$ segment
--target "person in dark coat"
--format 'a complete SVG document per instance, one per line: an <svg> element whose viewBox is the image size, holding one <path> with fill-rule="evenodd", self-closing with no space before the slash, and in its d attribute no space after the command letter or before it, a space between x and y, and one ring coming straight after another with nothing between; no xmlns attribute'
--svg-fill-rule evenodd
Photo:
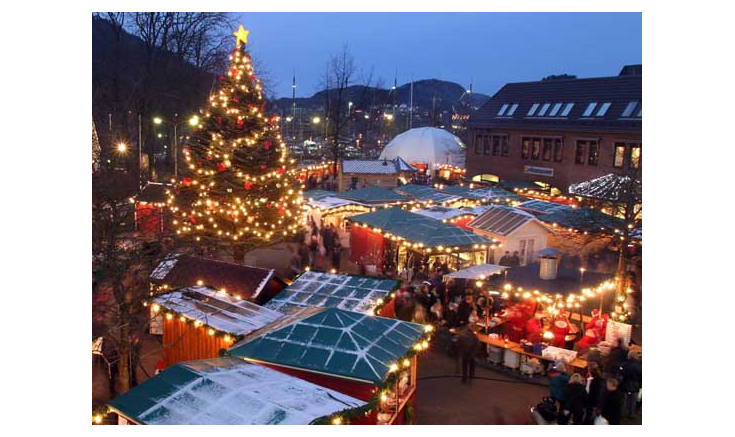
<svg viewBox="0 0 735 437"><path fill-rule="evenodd" d="M566 368L562 361L551 365L548 373L550 396L563 405L564 405L566 398L566 394L565 390L570 378L570 377L566 372Z"/></svg>
<svg viewBox="0 0 735 437"><path fill-rule="evenodd" d="M569 381L565 389L563 410L567 424L570 417L574 425L579 425L583 424L585 411L588 401L588 395L585 389L583 378L579 373L574 373L569 379Z"/></svg>
<svg viewBox="0 0 735 437"><path fill-rule="evenodd" d="M614 379L606 379L606 389L601 401L599 408L602 416L607 420L610 425L619 425L621 420L623 403L623 394L618 388L618 380Z"/></svg>
<svg viewBox="0 0 735 437"><path fill-rule="evenodd" d="M465 295L464 300L460 303L457 311L458 317L458 322L460 326L465 325L469 322L469 318L472 313L475 309L472 291L469 289Z"/></svg>
<svg viewBox="0 0 735 437"><path fill-rule="evenodd" d="M505 253L500 259L498 264L502 266L505 266L510 267L512 262L511 257L509 251L505 251Z"/></svg>
<svg viewBox="0 0 735 437"><path fill-rule="evenodd" d="M474 331L474 325L467 325L459 329L458 342L459 359L461 360L462 374L462 378L461 383L463 384L474 378L475 374L476 357L479 341Z"/></svg>
<svg viewBox="0 0 735 437"><path fill-rule="evenodd" d="M516 267L520 266L521 262L518 251L514 251L514 252L510 259L510 266L515 267Z"/></svg>
<svg viewBox="0 0 735 437"><path fill-rule="evenodd" d="M588 366L589 376L588 374L587 391L588 395L585 416L585 424L593 424L594 418L600 413L599 408L606 389L606 382L602 377L599 365L595 362L589 362Z"/></svg>
<svg viewBox="0 0 735 437"><path fill-rule="evenodd" d="M628 359L623 364L623 375L621 387L625 400L625 413L627 417L632 419L637 412L638 400L638 393L642 385L642 365L640 357L637 351L630 350L628 354Z"/></svg>
<svg viewBox="0 0 735 437"><path fill-rule="evenodd" d="M458 280L454 279L450 279L447 285L449 292L449 302L454 302L462 296L463 290L462 286Z"/></svg>
<svg viewBox="0 0 735 437"><path fill-rule="evenodd" d="M334 239L332 230L329 226L325 225L321 228L321 234L323 245L325 249L325 259L331 259L333 253ZM326 260L323 267L326 269Z"/></svg>
<svg viewBox="0 0 735 437"><path fill-rule="evenodd" d="M602 373L605 378L613 378L620 379L622 376L622 372L621 368L627 356L627 351L624 346L622 339L619 339L617 344L611 348L607 356L603 357L603 364Z"/></svg>
<svg viewBox="0 0 735 437"><path fill-rule="evenodd" d="M458 314L457 312L458 304L452 302L448 305L448 309L444 315L444 319L448 328L456 328L459 324Z"/></svg>
<svg viewBox="0 0 735 437"><path fill-rule="evenodd" d="M339 236L335 231L333 234L334 238L332 246L332 267L338 270L340 269L341 255L342 247Z"/></svg>

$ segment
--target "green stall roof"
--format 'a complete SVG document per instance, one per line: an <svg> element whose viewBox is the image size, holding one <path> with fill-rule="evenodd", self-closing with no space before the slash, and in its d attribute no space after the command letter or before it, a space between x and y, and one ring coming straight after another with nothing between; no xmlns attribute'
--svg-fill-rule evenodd
<svg viewBox="0 0 735 437"><path fill-rule="evenodd" d="M318 200L322 199L326 197L332 197L338 194L337 192L317 189L313 189L302 192L302 197L307 200L309 199Z"/></svg>
<svg viewBox="0 0 735 437"><path fill-rule="evenodd" d="M423 335L425 329L422 325L399 320L361 314L336 308L304 308L304 309L251 334L228 350L229 355L309 371L318 372L380 385L387 376L390 365L405 356Z"/></svg>
<svg viewBox="0 0 735 437"><path fill-rule="evenodd" d="M612 232L623 229L625 225L623 220L601 212L599 211L586 208L568 208L555 211L549 214L541 214L536 217L550 225L556 224L563 228L572 228L579 231L593 233L608 232Z"/></svg>
<svg viewBox="0 0 735 437"><path fill-rule="evenodd" d="M424 202L429 201L438 203L455 201L461 199L461 197L441 192L432 187L426 185L408 184L393 189L397 193L414 197L416 200Z"/></svg>
<svg viewBox="0 0 735 437"><path fill-rule="evenodd" d="M333 307L372 315L377 305L377 300L385 297L390 292L398 286L398 280L315 272L305 272L297 278L294 282L268 302L265 307L285 314L289 314L303 307Z"/></svg>
<svg viewBox="0 0 735 437"><path fill-rule="evenodd" d="M365 402L286 374L233 357L224 357L176 364L149 379L108 403L110 407L138 423L147 424L213 424L307 424L315 419L344 409L362 406Z"/></svg>
<svg viewBox="0 0 735 437"><path fill-rule="evenodd" d="M390 233L413 243L421 243L427 247L443 246L447 247L456 246L470 246L476 244L492 244L492 241L482 236L473 233L454 225L444 223L440 221L394 207L368 213L355 215L346 219L375 228L379 228L384 232Z"/></svg>
<svg viewBox="0 0 735 437"><path fill-rule="evenodd" d="M407 202L411 200L411 198L407 196L399 194L386 188L375 186L372 186L363 188L334 194L338 197L363 203L377 204L378 203L386 203Z"/></svg>

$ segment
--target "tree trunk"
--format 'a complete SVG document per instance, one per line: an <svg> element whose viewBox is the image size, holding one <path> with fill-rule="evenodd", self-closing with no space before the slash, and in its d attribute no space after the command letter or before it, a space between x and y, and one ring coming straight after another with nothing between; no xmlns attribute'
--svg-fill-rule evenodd
<svg viewBox="0 0 735 437"><path fill-rule="evenodd" d="M130 337L129 327L127 323L125 323L122 328L118 361L118 375L117 380L119 393L125 393L130 390L131 386L130 379L130 351L131 353L129 335Z"/></svg>

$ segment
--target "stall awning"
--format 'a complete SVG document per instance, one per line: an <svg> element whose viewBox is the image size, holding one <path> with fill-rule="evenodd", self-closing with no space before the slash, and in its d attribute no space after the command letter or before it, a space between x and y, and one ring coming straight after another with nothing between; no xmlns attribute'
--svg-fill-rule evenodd
<svg viewBox="0 0 735 437"><path fill-rule="evenodd" d="M427 185L407 184L394 189L394 191L401 194L410 196L421 202L426 202L430 201L436 203L453 202L461 199L461 197L440 192L436 189Z"/></svg>
<svg viewBox="0 0 735 437"><path fill-rule="evenodd" d="M465 247L480 244L494 244L491 240L479 235L470 232L457 226L449 224L400 209L401 208L392 207L369 213L356 215L348 218L348 220L375 228L404 239L412 243L419 243L426 247L435 247L439 246L450 247Z"/></svg>
<svg viewBox="0 0 735 437"><path fill-rule="evenodd" d="M502 274L508 267L492 264L481 264L444 275L444 278L467 279L478 279L482 276L486 278L498 274Z"/></svg>

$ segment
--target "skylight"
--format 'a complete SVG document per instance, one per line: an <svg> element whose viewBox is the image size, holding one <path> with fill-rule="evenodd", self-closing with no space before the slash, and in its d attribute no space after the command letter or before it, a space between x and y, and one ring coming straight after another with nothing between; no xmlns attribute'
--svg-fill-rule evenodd
<svg viewBox="0 0 735 437"><path fill-rule="evenodd" d="M534 103L529 111L528 110L527 116L533 116L535 112L539 106L539 103Z"/></svg>
<svg viewBox="0 0 735 437"><path fill-rule="evenodd" d="M562 103L556 103L551 110L551 111L549 114L550 117L556 116L558 112L562 105Z"/></svg>
<svg viewBox="0 0 735 437"><path fill-rule="evenodd" d="M635 109L638 103L637 101L632 101L634 102L629 102L622 114L621 117L630 117L631 115Z"/></svg>
<svg viewBox="0 0 735 437"><path fill-rule="evenodd" d="M504 114L509 105L506 103L505 105L504 103L497 114L499 116L505 115Z"/></svg>
<svg viewBox="0 0 735 437"><path fill-rule="evenodd" d="M606 102L602 104L602 105L599 109L596 114L597 117L601 117L604 116L611 105L611 103L607 102Z"/></svg>
<svg viewBox="0 0 735 437"><path fill-rule="evenodd" d="M561 114L562 117L567 117L574 105L574 103L567 103L564 109Z"/></svg>
<svg viewBox="0 0 735 437"><path fill-rule="evenodd" d="M544 116L550 106L550 103L545 103L542 107L538 114L538 116Z"/></svg>
<svg viewBox="0 0 735 437"><path fill-rule="evenodd" d="M506 115L508 116L512 116L517 108L518 108L519 104L515 103L517 104L513 104Z"/></svg>
<svg viewBox="0 0 735 437"><path fill-rule="evenodd" d="M637 114L637 117L642 117L642 102L640 106L639 105L639 110Z"/></svg>
<svg viewBox="0 0 735 437"><path fill-rule="evenodd" d="M587 117L591 116L592 112L593 112L597 104L597 102L591 102L586 109L583 114L583 117Z"/></svg>

